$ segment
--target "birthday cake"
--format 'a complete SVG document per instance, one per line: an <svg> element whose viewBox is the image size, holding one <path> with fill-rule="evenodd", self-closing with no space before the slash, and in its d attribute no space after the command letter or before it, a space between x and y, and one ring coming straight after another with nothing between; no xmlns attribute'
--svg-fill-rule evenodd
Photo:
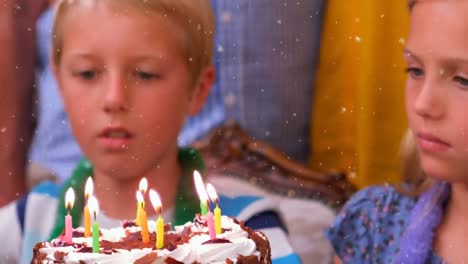
<svg viewBox="0 0 468 264"><path fill-rule="evenodd" d="M195 263L199 264L210 263L254 263L258 264L271 263L271 251L269 241L263 233L254 231L235 219L225 216L221 218L222 233L217 235L215 239L210 237L208 225L205 217L197 216L193 221L181 226L177 226L171 231L170 225L165 225L164 240L164 246L160 249L155 248L157 237L156 232L149 232L149 242L143 243L141 229L132 222L123 223L121 227L112 229L99 229L99 253L93 253L93 237L84 237L84 228L73 229L72 243L67 243L60 237L49 242L42 242L37 244L34 249L34 255L31 263L37 264L41 263L75 263L79 264L104 263L135 263L139 264L162 263L174 264L183 263ZM148 230L156 230L156 221L148 221Z"/></svg>

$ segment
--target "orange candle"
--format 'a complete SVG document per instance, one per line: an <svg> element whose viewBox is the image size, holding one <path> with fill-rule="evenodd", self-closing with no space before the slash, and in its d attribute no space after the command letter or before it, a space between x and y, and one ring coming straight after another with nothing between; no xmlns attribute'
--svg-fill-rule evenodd
<svg viewBox="0 0 468 264"><path fill-rule="evenodd" d="M91 217L89 207L86 205L84 209L84 237L91 237Z"/></svg>
<svg viewBox="0 0 468 264"><path fill-rule="evenodd" d="M86 205L84 208L84 237L91 237L91 216L90 211L88 205L88 201L89 197L93 194L93 182L91 177L89 177L86 183L85 188L85 197Z"/></svg>

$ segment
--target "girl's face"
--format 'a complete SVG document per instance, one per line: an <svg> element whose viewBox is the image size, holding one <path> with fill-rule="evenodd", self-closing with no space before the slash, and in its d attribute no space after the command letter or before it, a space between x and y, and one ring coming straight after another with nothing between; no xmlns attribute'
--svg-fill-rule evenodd
<svg viewBox="0 0 468 264"><path fill-rule="evenodd" d="M163 16L152 14L141 15L136 11L130 10L119 12L108 8L102 4L93 8L81 7L70 10L63 22L63 43L61 60L55 67L55 72L74 134L85 154L92 162L97 171L125 179L142 176L158 167L163 161L177 157L177 137L186 116L197 112L206 98L213 78L207 69L195 87L190 87L190 74L182 50L180 40L180 28Z"/></svg>
<svg viewBox="0 0 468 264"><path fill-rule="evenodd" d="M468 1L454 1L450 0L432 1L421 0L417 3L412 11L409 37L404 56L408 67L408 75L406 85L406 106L410 127L414 134L417 144L422 167L426 174L432 177L453 182L468 182L468 20L465 16L468 12Z"/></svg>

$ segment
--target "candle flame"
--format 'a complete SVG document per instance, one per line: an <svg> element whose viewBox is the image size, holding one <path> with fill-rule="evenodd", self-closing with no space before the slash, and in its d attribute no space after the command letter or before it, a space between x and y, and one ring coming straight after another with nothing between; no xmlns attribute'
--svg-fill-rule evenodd
<svg viewBox="0 0 468 264"><path fill-rule="evenodd" d="M218 201L218 196L216 191L212 184L208 183L207 186L207 191L210 198L212 202L216 203L217 205Z"/></svg>
<svg viewBox="0 0 468 264"><path fill-rule="evenodd" d="M207 202L208 200L208 196L201 176L199 172L195 170L194 173L194 179L196 190L201 201L203 202Z"/></svg>
<svg viewBox="0 0 468 264"><path fill-rule="evenodd" d="M144 178L146 177L142 178L139 184L139 190L142 194L146 194L148 187L148 182L146 178Z"/></svg>
<svg viewBox="0 0 468 264"><path fill-rule="evenodd" d="M160 197L160 196L156 191L151 189L149 192L150 200L155 210L158 214L161 214L162 210L162 203Z"/></svg>
<svg viewBox="0 0 468 264"><path fill-rule="evenodd" d="M94 186L93 182L92 177L89 177L86 182L85 187L85 199L88 199L92 194L93 196Z"/></svg>
<svg viewBox="0 0 468 264"><path fill-rule="evenodd" d="M142 193L140 192L142 191L136 191L136 198L139 205L142 206L144 202L144 197Z"/></svg>
<svg viewBox="0 0 468 264"><path fill-rule="evenodd" d="M94 219L96 219L99 209L99 205L97 199L93 196L91 195L88 200L88 207L90 211L90 212L94 217Z"/></svg>
<svg viewBox="0 0 468 264"><path fill-rule="evenodd" d="M73 206L75 198L75 194L72 188L70 187L67 191L65 197L65 205L66 209L71 210Z"/></svg>

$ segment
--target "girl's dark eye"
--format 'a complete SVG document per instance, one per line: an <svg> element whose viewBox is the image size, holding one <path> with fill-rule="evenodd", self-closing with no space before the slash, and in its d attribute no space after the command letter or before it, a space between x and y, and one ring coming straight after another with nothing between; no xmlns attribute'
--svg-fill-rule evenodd
<svg viewBox="0 0 468 264"><path fill-rule="evenodd" d="M468 89L468 79L458 76L455 76L454 79L454 81L460 85L461 86Z"/></svg>
<svg viewBox="0 0 468 264"><path fill-rule="evenodd" d="M419 78L424 75L424 73L422 69L414 67L410 67L406 69L406 71L411 77L416 79Z"/></svg>

